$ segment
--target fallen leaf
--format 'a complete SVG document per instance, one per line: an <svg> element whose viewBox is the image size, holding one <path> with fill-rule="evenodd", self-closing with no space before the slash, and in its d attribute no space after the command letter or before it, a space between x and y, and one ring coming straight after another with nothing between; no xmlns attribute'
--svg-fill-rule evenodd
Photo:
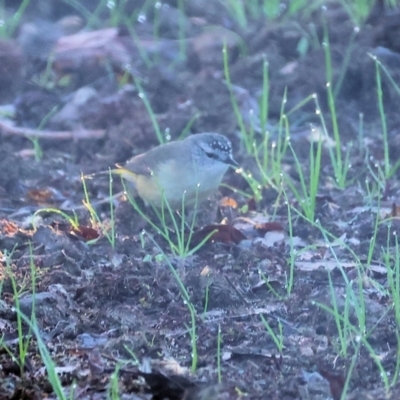
<svg viewBox="0 0 400 400"><path fill-rule="evenodd" d="M343 390L345 382L345 377L341 374L334 372L328 371L327 369L319 368L319 372L321 376L322 376L328 381L331 393L332 396L334 400L338 400L342 398L341 397Z"/></svg>
<svg viewBox="0 0 400 400"><path fill-rule="evenodd" d="M264 223L258 223L254 225L254 227L259 233L263 235L269 232L271 232L275 231L280 232L284 231L284 229L282 225L280 223L276 222L266 222Z"/></svg>
<svg viewBox="0 0 400 400"><path fill-rule="evenodd" d="M200 274L202 276L208 276L211 272L212 270L211 269L207 264L202 270Z"/></svg>
<svg viewBox="0 0 400 400"><path fill-rule="evenodd" d="M250 198L247 202L248 207L248 211L256 211L257 207L256 201L255 198Z"/></svg>
<svg viewBox="0 0 400 400"><path fill-rule="evenodd" d="M100 236L97 230L93 229L93 228L80 225L76 227L71 229L69 233L79 237L85 241L90 241L96 239Z"/></svg>
<svg viewBox="0 0 400 400"><path fill-rule="evenodd" d="M230 207L234 209L236 209L238 206L237 201L230 197L224 197L220 200L219 205L222 207Z"/></svg>
<svg viewBox="0 0 400 400"><path fill-rule="evenodd" d="M297 61L293 61L288 63L285 66L279 70L280 74L284 75L288 75L293 74L298 67L299 63Z"/></svg>
<svg viewBox="0 0 400 400"><path fill-rule="evenodd" d="M52 191L48 189L32 189L27 192L27 197L31 200L35 201L35 202L40 204L43 203L47 203L52 199L53 195Z"/></svg>
<svg viewBox="0 0 400 400"><path fill-rule="evenodd" d="M225 243L233 243L237 244L241 241L246 239L243 233L233 227L229 225L209 225L199 230L193 234L193 241L196 245L200 243L208 236L213 232L215 232L209 237L208 242L211 241Z"/></svg>
<svg viewBox="0 0 400 400"><path fill-rule="evenodd" d="M296 268L303 271L312 271L317 270L321 268L331 271L340 266L340 267L345 269L350 268L357 268L359 267L358 263L354 262L341 262L339 265L336 260L331 261L329 260L322 260L318 261L296 261L295 264ZM386 267L380 265L374 264L370 264L366 269L371 270L377 273L384 274L388 273Z"/></svg>
<svg viewBox="0 0 400 400"><path fill-rule="evenodd" d="M263 238L258 238L254 241L259 242L265 247L273 247L278 243L284 242L285 238L285 233L282 231L270 231L265 234Z"/></svg>
<svg viewBox="0 0 400 400"><path fill-rule="evenodd" d="M308 137L308 141L315 143L322 142L324 148L329 149L336 146L336 142L319 126L313 126L310 130Z"/></svg>
<svg viewBox="0 0 400 400"><path fill-rule="evenodd" d="M6 235L10 235L9 236L16 234L18 231L18 226L14 223L5 219L1 219L3 220L0 220L0 232Z"/></svg>

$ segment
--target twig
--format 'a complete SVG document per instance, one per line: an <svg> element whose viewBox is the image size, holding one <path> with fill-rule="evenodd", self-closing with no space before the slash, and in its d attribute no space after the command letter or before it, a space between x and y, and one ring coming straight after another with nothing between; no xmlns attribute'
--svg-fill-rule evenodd
<svg viewBox="0 0 400 400"><path fill-rule="evenodd" d="M16 127L12 122L4 120L0 120L0 130L3 134L14 135L29 137L33 137L47 139L53 139L57 140L64 139L94 139L101 138L105 136L106 132L105 130L93 130L79 129L72 131L52 131L40 130L23 127Z"/></svg>

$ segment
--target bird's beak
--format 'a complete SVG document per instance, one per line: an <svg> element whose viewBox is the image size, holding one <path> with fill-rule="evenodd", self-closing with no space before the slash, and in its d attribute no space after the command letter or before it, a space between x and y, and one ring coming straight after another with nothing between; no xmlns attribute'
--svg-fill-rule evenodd
<svg viewBox="0 0 400 400"><path fill-rule="evenodd" d="M233 158L231 155L226 161L227 164L232 166L234 167L238 167L239 165Z"/></svg>

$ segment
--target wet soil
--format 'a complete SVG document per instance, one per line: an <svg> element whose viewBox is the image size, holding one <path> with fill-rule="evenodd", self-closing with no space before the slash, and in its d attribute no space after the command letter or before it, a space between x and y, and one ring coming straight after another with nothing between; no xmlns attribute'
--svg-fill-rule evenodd
<svg viewBox="0 0 400 400"><path fill-rule="evenodd" d="M390 291L390 271L396 271L399 189L398 170L382 175L387 148L391 166L399 160L399 93L394 83L400 83L400 10L385 10L378 1L367 20L358 27L337 1L290 17L284 13L276 22L258 16L241 27L220 1L190 0L183 11L172 0L137 14L134 33L121 21L112 29L104 11L89 21L73 7L57 1L57 6L32 1L12 38L0 41L0 332L0 399L40 399L57 397L49 383L35 335L24 322L18 331L16 304L27 317L34 312L40 337L47 347L66 394L82 399L105 399L115 389L123 399L297 399L339 399L348 380L347 399L399 399L398 368L399 328ZM216 227L220 231L194 254L181 257L156 230L142 218L122 194L110 199L108 169L158 144L154 120L165 138L173 141L185 134L213 131L226 135L233 143L235 158L246 173L261 177L255 158L247 153L231 100L235 100L248 133L253 131L255 143L262 144L266 129L277 142L283 99L290 127L291 143L306 178L310 167L310 129L321 126L314 99L297 108L298 104L315 93L332 142L333 125L329 106L324 50L328 31L336 110L343 154L349 154L349 172L345 189L336 187L327 139L322 146L322 166L313 224L298 214L302 206L289 187L283 196L278 182L264 182L255 194L240 171L229 170L217 195L201 206L194 230L198 242ZM268 122L264 130L258 118L265 60L269 77ZM289 149L282 160L282 170L298 188L302 186L294 155ZM335 308L350 322L344 337L330 311ZM379 107L375 56L385 68L381 75L382 108ZM18 336L28 344L24 366L19 363ZM222 45L228 54L231 92L224 75ZM360 340L360 300L365 306L365 340ZM124 12L131 17L146 2L133 0ZM82 175L90 201L99 219L84 206L85 193ZM124 190L119 179L112 180L113 194ZM54 210L61 210L78 222L76 227ZM391 387L387 387L375 359L379 359ZM146 214L157 224L154 212L143 205ZM172 223L167 221L172 241L177 240ZM85 7L94 14L96 2L87 1ZM280 347L265 325L284 341ZM142 93L153 111L150 116ZM333 236L324 236L318 224ZM14 3L6 2L12 15Z"/></svg>

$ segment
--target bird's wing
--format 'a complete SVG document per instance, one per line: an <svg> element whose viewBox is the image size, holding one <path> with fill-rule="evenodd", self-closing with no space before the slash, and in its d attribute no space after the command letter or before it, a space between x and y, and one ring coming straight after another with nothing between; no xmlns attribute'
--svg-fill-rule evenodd
<svg viewBox="0 0 400 400"><path fill-rule="evenodd" d="M156 147L143 154L138 155L127 161L125 165L121 167L117 166L118 167L131 172L138 175L150 175L153 173L157 173L159 165L167 163L172 160L173 160L178 156L175 154L176 146L177 142L172 142L162 146ZM179 154L180 158L181 157L186 155Z"/></svg>

